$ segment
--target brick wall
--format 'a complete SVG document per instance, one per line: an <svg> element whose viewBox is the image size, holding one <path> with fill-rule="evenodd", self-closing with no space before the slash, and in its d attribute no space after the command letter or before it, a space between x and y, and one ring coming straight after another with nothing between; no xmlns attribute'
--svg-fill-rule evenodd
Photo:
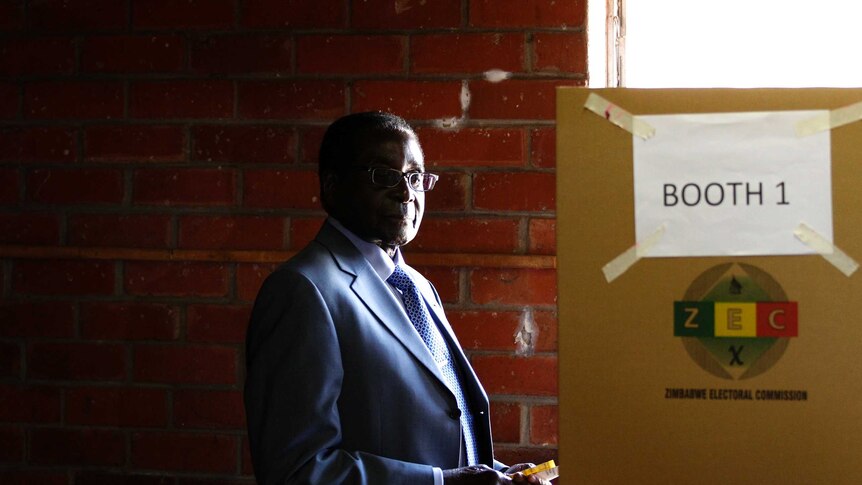
<svg viewBox="0 0 862 485"><path fill-rule="evenodd" d="M244 330L257 287L276 263L307 243L322 222L315 171L316 148L326 124L344 113L374 109L393 110L415 123L431 168L443 177L429 197L427 220L406 256L438 285L451 319L491 397L497 453L506 462L556 458L557 387L556 288L554 265L554 87L585 84L585 0L5 0L0 3L0 477L2 483L77 484L231 484L252 482L241 397ZM513 336L524 326L533 331L531 346L517 346Z"/></svg>

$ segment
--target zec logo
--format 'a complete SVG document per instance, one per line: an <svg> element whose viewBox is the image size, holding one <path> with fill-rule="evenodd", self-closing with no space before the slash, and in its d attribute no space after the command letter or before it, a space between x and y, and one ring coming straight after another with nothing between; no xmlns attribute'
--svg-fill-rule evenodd
<svg viewBox="0 0 862 485"><path fill-rule="evenodd" d="M725 379L738 380L750 378L766 372L782 357L791 339L798 336L798 303L788 300L784 291L771 275L756 266L740 263L726 263L709 268L692 282L681 301L674 302L674 335L680 338L690 357L706 372Z"/></svg>

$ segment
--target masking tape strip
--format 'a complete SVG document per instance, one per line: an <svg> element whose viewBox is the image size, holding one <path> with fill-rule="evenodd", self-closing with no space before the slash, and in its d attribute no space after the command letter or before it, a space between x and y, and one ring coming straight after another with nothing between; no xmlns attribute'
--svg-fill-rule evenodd
<svg viewBox="0 0 862 485"><path fill-rule="evenodd" d="M802 121L798 122L796 126L796 130L797 136L802 137L814 134L822 131L829 130L861 120L862 120L862 102L861 102L833 110Z"/></svg>
<svg viewBox="0 0 862 485"><path fill-rule="evenodd" d="M651 138L655 133L655 129L644 121L637 119L629 112L594 93L590 93L585 103L584 107L596 114L606 119L615 125L645 140Z"/></svg>
<svg viewBox="0 0 862 485"><path fill-rule="evenodd" d="M638 244L637 243L605 265L602 270L608 283L610 283L625 272L641 258L645 256L652 247L661 240L666 229L666 224L662 224L657 230Z"/></svg>
<svg viewBox="0 0 862 485"><path fill-rule="evenodd" d="M859 267L858 263L845 253L804 223L800 223L796 230L794 230L794 235L802 242L818 253L848 277L852 275Z"/></svg>

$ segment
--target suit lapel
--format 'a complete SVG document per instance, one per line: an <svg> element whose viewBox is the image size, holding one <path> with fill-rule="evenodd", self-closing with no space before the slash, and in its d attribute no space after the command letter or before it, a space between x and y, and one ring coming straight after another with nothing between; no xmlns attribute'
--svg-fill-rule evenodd
<svg viewBox="0 0 862 485"><path fill-rule="evenodd" d="M432 374L445 386L445 381L433 358L402 307L396 300L386 284L382 281L362 255L345 236L329 224L324 224L317 236L317 241L327 247L338 265L343 271L353 276L351 289L362 303L387 330Z"/></svg>

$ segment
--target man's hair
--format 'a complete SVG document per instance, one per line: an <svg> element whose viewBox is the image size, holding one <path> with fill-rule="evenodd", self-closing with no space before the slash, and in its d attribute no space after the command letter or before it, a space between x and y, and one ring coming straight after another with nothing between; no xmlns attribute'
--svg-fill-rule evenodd
<svg viewBox="0 0 862 485"><path fill-rule="evenodd" d="M390 113L378 111L350 114L338 119L329 126L324 135L319 152L318 167L320 175L329 170L335 170L352 165L363 146L364 142L371 138L386 134L405 133L415 137L415 133L411 126L402 118Z"/></svg>

